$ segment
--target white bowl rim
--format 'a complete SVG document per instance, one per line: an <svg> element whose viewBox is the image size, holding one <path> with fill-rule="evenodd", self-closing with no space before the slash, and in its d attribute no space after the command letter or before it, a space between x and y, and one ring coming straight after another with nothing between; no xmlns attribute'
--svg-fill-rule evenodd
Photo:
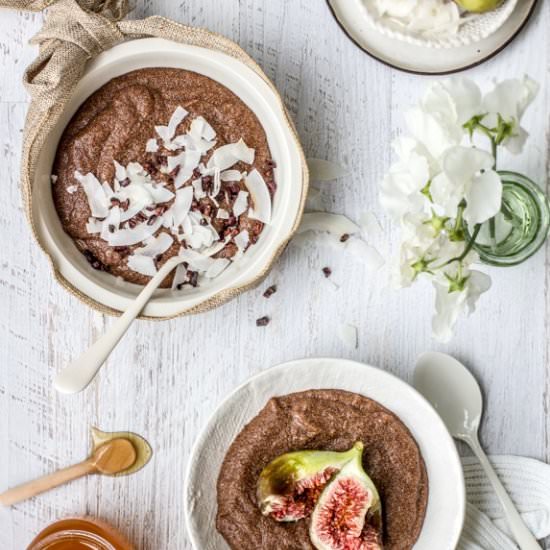
<svg viewBox="0 0 550 550"><path fill-rule="evenodd" d="M424 407L448 452L447 461L444 466L446 480L454 475L454 493L456 509L448 515L454 521L446 532L448 545L438 550L455 550L461 535L465 519L466 509L466 491L461 461L456 446L443 421L433 406L412 386L397 376L380 368L359 361L326 356L324 357L312 357L287 361L254 374L228 394L216 408L201 430L192 447L185 473L184 484L184 511L187 533L194 548L198 550L203 550L199 536L193 524L192 491L192 481L197 468L198 456L214 427L218 418L237 396L251 384L268 376L283 378L283 373L290 369L294 369L292 376L296 376L296 370L302 367L308 368L314 365L318 373L321 368L330 369L361 368L366 382L375 377L407 392ZM380 401L377 396L370 395L358 389L345 390L366 396L378 402L395 414L408 428L420 447L423 442L419 441L413 427L390 406ZM429 498L424 525L415 546L415 550L431 550L432 541L422 540L429 514L433 513L435 504ZM422 453L428 473L429 497L433 492L428 459L424 448ZM241 420L240 430L261 411L258 410L248 418ZM309 386L309 389L341 389L321 386ZM291 389L288 393L305 390ZM223 454L227 452L227 447Z"/></svg>
<svg viewBox="0 0 550 550"><path fill-rule="evenodd" d="M249 106L255 112L266 132L272 152L275 146L285 157L276 159L283 163L285 190L280 185L275 199L280 201L278 226L273 225L262 232L263 244L252 250L217 279L209 283L207 289L174 295L168 291L157 291L142 313L142 317L159 318L171 318L194 310L206 302L225 302L227 294L237 293L260 281L291 236L301 214L308 183L303 151L289 120L280 96L268 80L241 61L227 54L204 47L184 44L160 38L142 38L123 42L102 53L87 65L85 72L67 105L73 104L69 118L90 94L80 92L86 87L93 87L92 93L102 85L90 84L95 75L128 60L136 60L157 55L156 61L117 71L120 75L137 68L175 66L161 56L171 54L170 61L177 56L179 67L203 73L233 90L233 85L254 97L255 107ZM43 245L62 277L76 290L75 294L112 312L125 311L143 287L126 283L117 286L111 275L91 272L82 258L69 258L65 252L70 245L53 236L54 231L47 223L48 214L42 213L43 200L51 203L51 193L44 181L45 173L39 170L41 161L39 160L33 185L36 197L33 201L33 213L36 231ZM50 136L62 126L59 122ZM266 111L257 112L258 105ZM198 67L200 63L204 72Z"/></svg>

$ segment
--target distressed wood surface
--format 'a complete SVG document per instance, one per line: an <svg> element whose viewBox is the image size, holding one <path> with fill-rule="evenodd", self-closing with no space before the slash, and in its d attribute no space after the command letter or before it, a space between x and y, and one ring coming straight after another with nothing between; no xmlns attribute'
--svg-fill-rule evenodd
<svg viewBox="0 0 550 550"><path fill-rule="evenodd" d="M90 425L107 430L131 430L143 434L154 447L154 459L144 470L129 478L90 477L0 513L0 549L22 550L43 526L62 516L89 514L105 518L130 536L140 550L191 549L185 533L182 502L184 474L193 440L222 398L251 375L280 362L306 356L343 356L377 365L410 381L416 354L434 347L451 353L470 365L485 389L487 405L482 437L489 452L520 454L550 461L550 380L548 360L550 349L549 246L526 264L509 269L489 269L495 284L472 317L459 323L455 339L447 346L436 345L429 337L433 298L430 286L399 292L386 290L383 275L370 277L349 258L335 256L330 250L288 248L266 283L278 283L280 291L267 302L258 288L217 310L200 316L159 323L136 322L94 384L84 394L68 398L53 392L52 375L113 322L88 309L54 282L45 259L33 241L23 213L18 186L18 169L22 131L28 99L21 83L22 71L36 53L26 42L41 26L42 15L2 11L0 41L0 149L3 197L0 203L0 354L0 490L84 458L88 450ZM394 71L372 60L353 45L334 22L324 0L140 0L134 17L158 14L225 34L243 46L274 80L296 122L307 154L338 161L352 168L352 175L339 183L322 187L326 208L356 218L367 209L380 216L386 236L394 243L397 234L377 205L377 184L390 162L389 143L402 125L401 110L417 97L428 80ZM542 0L532 21L518 39L498 57L467 73L481 81L529 74L542 84L541 93L524 122L532 135L522 158L506 158L506 168L517 168L545 185L549 169L549 106L550 5ZM359 326L360 342L357 351L346 350L335 334L341 321ZM329 264L343 287L335 292L323 283L320 268ZM267 313L274 319L267 328L257 329L254 320Z"/></svg>

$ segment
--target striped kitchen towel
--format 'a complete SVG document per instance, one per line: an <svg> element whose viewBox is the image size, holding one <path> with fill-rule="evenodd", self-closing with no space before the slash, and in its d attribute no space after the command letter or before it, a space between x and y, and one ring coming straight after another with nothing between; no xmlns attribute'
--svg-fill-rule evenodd
<svg viewBox="0 0 550 550"><path fill-rule="evenodd" d="M514 542L508 527L498 500L489 482L477 460L472 457L463 457L462 461L466 486L467 498L466 520L462 536L457 549L462 550L517 550L517 546ZM537 538L542 539L550 535L550 465L528 458L512 456L491 456L490 459L500 479L506 488L526 523Z"/></svg>

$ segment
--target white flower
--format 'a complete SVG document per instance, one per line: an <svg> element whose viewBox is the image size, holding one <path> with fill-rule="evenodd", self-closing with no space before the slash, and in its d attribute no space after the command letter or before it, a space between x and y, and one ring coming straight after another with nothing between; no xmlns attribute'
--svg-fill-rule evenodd
<svg viewBox="0 0 550 550"><path fill-rule="evenodd" d="M464 289L455 290L451 288L452 284L448 279L434 278L433 282L436 292L436 312L432 320L432 327L434 337L441 342L447 342L452 338L453 328L460 314L467 309L469 314L474 313L477 301L481 295L489 289L491 285L491 280L489 276L479 271L471 270L462 275L464 278Z"/></svg>
<svg viewBox="0 0 550 550"><path fill-rule="evenodd" d="M423 210L426 198L421 194L422 189L426 186L431 177L430 160L423 147L411 138L399 138L394 141L393 146L399 159L390 169L383 181L380 199L382 206L398 220L407 212Z"/></svg>
<svg viewBox="0 0 550 550"><path fill-rule="evenodd" d="M458 146L450 149L446 152L442 160L443 172L434 178L431 184L430 190L434 203L441 206L446 215L451 217L456 216L458 206L464 198L467 204L464 214L464 219L471 225L482 223L500 212L502 196L502 184L499 176L493 169L494 159L490 153L475 148Z"/></svg>
<svg viewBox="0 0 550 550"><path fill-rule="evenodd" d="M490 127L497 127L499 114L505 121L512 125L510 136L506 138L503 142L510 152L517 154L521 152L528 136L527 131L520 126L521 119L526 109L532 102L538 93L539 84L528 77L521 79L509 79L496 84L494 89L483 98L483 112L489 113L483 120L484 124Z"/></svg>
<svg viewBox="0 0 550 550"><path fill-rule="evenodd" d="M469 79L455 77L447 80L435 82L429 86L423 98L420 106L412 109L405 113L405 118L409 129L415 138L424 145L429 152L435 159L439 159L448 148L458 145L462 142L465 132L463 125L474 116L482 112L482 99L481 92L477 85Z"/></svg>
<svg viewBox="0 0 550 550"><path fill-rule="evenodd" d="M462 136L464 132L463 125L474 116L482 113L482 96L481 91L475 82L469 79L461 77L453 77L449 79L432 83L428 88L422 101L422 106L425 111L436 114L440 118L445 119L457 127L457 131Z"/></svg>

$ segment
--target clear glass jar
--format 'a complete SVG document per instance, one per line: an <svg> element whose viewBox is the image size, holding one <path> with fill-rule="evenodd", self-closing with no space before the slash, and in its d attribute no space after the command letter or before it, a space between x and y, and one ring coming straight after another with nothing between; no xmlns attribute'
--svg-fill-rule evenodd
<svg viewBox="0 0 550 550"><path fill-rule="evenodd" d="M516 265L530 258L544 243L549 234L550 228L550 206L547 198L538 185L523 175L518 173L506 171L499 171L503 184L502 211L492 220L487 221L483 224L473 247L477 252L484 263L496 266L509 266Z"/></svg>
<svg viewBox="0 0 550 550"><path fill-rule="evenodd" d="M135 550L133 546L117 531L105 522L92 518L69 518L54 523L45 529L32 541L26 550Z"/></svg>

